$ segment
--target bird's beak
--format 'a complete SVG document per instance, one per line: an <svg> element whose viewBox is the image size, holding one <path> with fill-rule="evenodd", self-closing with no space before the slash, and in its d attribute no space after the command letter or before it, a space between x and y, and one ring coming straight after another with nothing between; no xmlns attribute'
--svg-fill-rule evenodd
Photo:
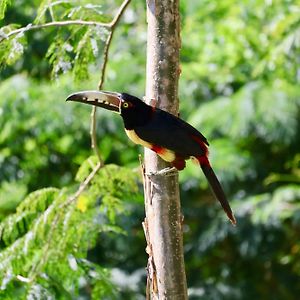
<svg viewBox="0 0 300 300"><path fill-rule="evenodd" d="M115 112L120 114L121 104L122 102L120 93L104 91L82 91L80 92L74 93L68 96L66 100L67 101L72 101L84 103L93 105L101 107Z"/></svg>

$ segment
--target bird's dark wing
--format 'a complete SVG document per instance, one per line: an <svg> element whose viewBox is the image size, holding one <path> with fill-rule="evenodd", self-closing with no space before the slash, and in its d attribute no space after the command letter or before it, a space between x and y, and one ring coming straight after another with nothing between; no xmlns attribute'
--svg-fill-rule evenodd
<svg viewBox="0 0 300 300"><path fill-rule="evenodd" d="M194 156L200 156L205 154L206 147L204 144L208 145L206 138L196 129L184 121L167 112L157 109L153 113L152 119L142 126L136 127L134 129L137 135L142 139L154 145L158 145L162 147L173 151L176 153L185 157Z"/></svg>

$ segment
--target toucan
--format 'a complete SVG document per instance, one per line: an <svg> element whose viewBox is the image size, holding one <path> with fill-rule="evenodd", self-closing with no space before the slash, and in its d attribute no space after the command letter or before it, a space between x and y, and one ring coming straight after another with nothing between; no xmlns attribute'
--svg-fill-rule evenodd
<svg viewBox="0 0 300 300"><path fill-rule="evenodd" d="M82 91L70 95L66 100L79 102L93 105L107 109L120 114L123 120L126 134L134 143L139 144L152 150L164 160L169 163L179 171L185 168L187 159L192 158L196 159L208 181L211 188L215 196L223 208L232 224L236 224L236 220L221 185L210 164L208 157L208 148L209 144L206 138L195 128L183 120L165 111L155 107L155 105L148 105L140 99L127 93L120 93L104 91Z"/></svg>

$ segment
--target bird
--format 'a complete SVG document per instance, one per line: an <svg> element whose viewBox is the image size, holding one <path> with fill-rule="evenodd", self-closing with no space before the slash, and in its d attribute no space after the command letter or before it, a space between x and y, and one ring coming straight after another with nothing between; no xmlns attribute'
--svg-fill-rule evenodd
<svg viewBox="0 0 300 300"><path fill-rule="evenodd" d="M137 97L126 93L120 93L105 91L81 91L69 95L66 100L84 103L104 108L120 114L123 120L125 131L129 139L135 143L151 149L153 151L165 161L170 163L173 167L180 171L184 169L186 165L186 160L192 158L198 162L216 198L220 203L232 224L236 225L236 220L223 189L216 175L211 166L208 155L209 155L208 149L209 143L202 133L185 121L178 117L153 105L149 105Z"/></svg>

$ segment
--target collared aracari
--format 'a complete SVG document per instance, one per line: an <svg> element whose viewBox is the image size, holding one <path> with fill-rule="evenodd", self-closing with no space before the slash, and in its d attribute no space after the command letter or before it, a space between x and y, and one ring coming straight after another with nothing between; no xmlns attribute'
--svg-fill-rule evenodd
<svg viewBox="0 0 300 300"><path fill-rule="evenodd" d="M208 159L208 143L206 138L197 130L189 124L181 119L167 112L153 106L148 105L138 98L126 93L119 93L99 91L83 91L71 95L66 99L69 100L94 105L119 113L122 117L124 124L126 134L134 143L139 144L152 150L164 160L171 163L172 166L179 170L184 169L186 164L185 159L194 158L199 162L201 168L209 183L212 190L232 223L236 225L236 221L224 192L212 168Z"/></svg>

